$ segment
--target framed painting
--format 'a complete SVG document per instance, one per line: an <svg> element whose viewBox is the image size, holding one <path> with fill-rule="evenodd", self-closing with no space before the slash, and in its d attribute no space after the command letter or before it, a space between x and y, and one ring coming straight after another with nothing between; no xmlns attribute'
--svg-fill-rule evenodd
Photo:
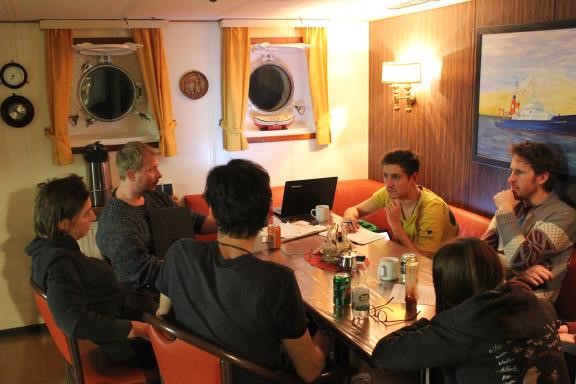
<svg viewBox="0 0 576 384"><path fill-rule="evenodd" d="M475 109L475 133L473 137L473 159L478 162L508 168L510 160L508 150L509 144L528 140L546 142L563 154L563 173L576 176L576 21L479 28L477 32L477 51Z"/></svg>

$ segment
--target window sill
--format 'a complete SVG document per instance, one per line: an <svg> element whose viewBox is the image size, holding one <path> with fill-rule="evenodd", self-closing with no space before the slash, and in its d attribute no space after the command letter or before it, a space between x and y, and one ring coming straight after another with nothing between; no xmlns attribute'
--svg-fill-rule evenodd
<svg viewBox="0 0 576 384"><path fill-rule="evenodd" d="M262 131L258 129L253 125L246 126L244 130L244 134L249 144L250 143L273 142L281 141L302 140L315 139L316 135L315 129L308 127L298 123L294 123L288 129L278 130Z"/></svg>
<svg viewBox="0 0 576 384"><path fill-rule="evenodd" d="M98 141L108 149L108 151L116 151L123 147L124 144L131 141L140 141L148 144L154 147L158 147L158 137L144 134L138 135L127 133L117 132L119 133L110 133L102 134L97 136L93 134L88 134L70 135L70 145L72 148L72 153L77 154L83 153L84 147L96 141Z"/></svg>

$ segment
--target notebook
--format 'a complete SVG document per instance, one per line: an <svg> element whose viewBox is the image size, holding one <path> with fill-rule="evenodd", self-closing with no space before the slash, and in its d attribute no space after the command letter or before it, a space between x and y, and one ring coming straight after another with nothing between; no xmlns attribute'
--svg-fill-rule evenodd
<svg viewBox="0 0 576 384"><path fill-rule="evenodd" d="M195 238L194 223L188 207L164 207L158 208L150 209L149 213L151 234L152 236L154 253L158 258L162 259L170 246L177 240L184 237Z"/></svg>
<svg viewBox="0 0 576 384"><path fill-rule="evenodd" d="M316 205L321 204L329 205L330 209L332 209L337 183L337 177L320 178L288 181L285 184L282 204L282 208L274 208L274 213L284 221L303 220L315 220L309 213Z"/></svg>

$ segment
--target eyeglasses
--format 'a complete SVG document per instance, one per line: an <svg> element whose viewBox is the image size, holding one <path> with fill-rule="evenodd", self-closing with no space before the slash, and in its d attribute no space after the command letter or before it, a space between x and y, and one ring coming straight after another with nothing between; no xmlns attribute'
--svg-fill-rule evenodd
<svg viewBox="0 0 576 384"><path fill-rule="evenodd" d="M393 308L388 307L388 303L389 305L395 297L390 297L388 301L385 304L377 306L370 305L369 312L369 317L382 324L387 325L392 325L407 321L415 320L421 312L419 310L413 315L407 318L401 319L388 320L388 312L394 312Z"/></svg>

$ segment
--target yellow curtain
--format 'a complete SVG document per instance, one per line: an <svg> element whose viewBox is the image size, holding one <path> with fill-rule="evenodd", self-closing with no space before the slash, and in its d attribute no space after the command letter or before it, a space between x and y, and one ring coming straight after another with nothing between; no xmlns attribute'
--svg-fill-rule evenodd
<svg viewBox="0 0 576 384"><path fill-rule="evenodd" d="M223 117L220 124L223 131L223 137L224 149L228 151L248 150L248 143L243 133L243 128L247 107L250 69L250 40L248 28L240 27L226 27L221 29L223 37L222 44L222 111Z"/></svg>
<svg viewBox="0 0 576 384"><path fill-rule="evenodd" d="M320 27L308 27L306 28L298 28L303 38L303 42L309 45L307 51L307 55L309 71L309 82L315 122L316 128L316 140L319 145L331 144L330 117L330 113L328 97L327 62L327 42L325 29Z"/></svg>
<svg viewBox="0 0 576 384"><path fill-rule="evenodd" d="M51 126L45 129L45 134L49 137L52 142L52 155L53 163L59 165L65 165L73 163L73 156L69 141L68 134L69 101L72 88L73 64L72 31L67 29L49 29L45 31L46 45L46 60L47 82L49 112L51 121Z"/></svg>
<svg viewBox="0 0 576 384"><path fill-rule="evenodd" d="M173 119L171 92L166 58L165 55L163 37L161 29L134 29L133 32L135 42L143 45L137 54L144 81L147 96L153 108L154 115L157 123L160 137L159 149L161 156L174 156L177 152L175 136L176 121Z"/></svg>

